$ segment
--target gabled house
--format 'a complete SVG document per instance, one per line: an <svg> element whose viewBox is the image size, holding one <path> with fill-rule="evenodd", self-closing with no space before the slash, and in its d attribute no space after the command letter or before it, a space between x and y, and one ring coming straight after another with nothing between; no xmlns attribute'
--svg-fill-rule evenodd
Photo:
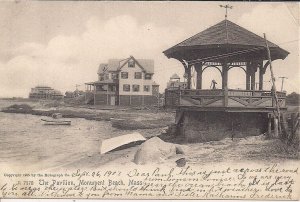
<svg viewBox="0 0 300 202"><path fill-rule="evenodd" d="M98 81L94 82L86 83L87 89L87 103L93 99L93 103L96 105L132 105L136 106L141 105L156 105L159 93L159 85L153 81L154 69L154 61L149 59L136 59L131 55L128 59L112 59L108 60L108 63L102 64L99 65L98 74Z"/></svg>

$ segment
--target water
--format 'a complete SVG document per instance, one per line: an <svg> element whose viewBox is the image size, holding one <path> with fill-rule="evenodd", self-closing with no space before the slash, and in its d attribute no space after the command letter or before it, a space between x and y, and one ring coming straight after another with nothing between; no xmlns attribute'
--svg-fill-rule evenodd
<svg viewBox="0 0 300 202"><path fill-rule="evenodd" d="M0 112L0 166L3 165L33 167L37 169L44 169L56 167L68 164L95 154L99 152L100 140L120 135L126 133L126 132L115 129L112 128L110 122L98 121L93 121L82 119L68 119L72 121L71 126L55 126L43 125L41 118L48 118L46 117L23 114L12 114Z"/></svg>

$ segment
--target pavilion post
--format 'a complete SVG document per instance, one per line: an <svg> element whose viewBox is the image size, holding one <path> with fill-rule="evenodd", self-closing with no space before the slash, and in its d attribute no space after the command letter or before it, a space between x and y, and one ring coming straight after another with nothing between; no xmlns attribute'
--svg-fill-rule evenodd
<svg viewBox="0 0 300 202"><path fill-rule="evenodd" d="M261 61L259 65L259 90L263 90L263 77L265 73L266 69L267 68L263 65L263 61Z"/></svg>
<svg viewBox="0 0 300 202"><path fill-rule="evenodd" d="M250 64L251 63L247 62L246 67L246 90L250 90Z"/></svg>
<svg viewBox="0 0 300 202"><path fill-rule="evenodd" d="M96 104L96 86L95 85L97 84L93 84L94 91L93 89L94 93L93 91L94 99L94 107Z"/></svg>
<svg viewBox="0 0 300 202"><path fill-rule="evenodd" d="M252 70L251 75L251 90L255 90L255 72L256 71Z"/></svg>
<svg viewBox="0 0 300 202"><path fill-rule="evenodd" d="M222 89L226 89L224 88L228 89L228 66L226 62L225 61L222 65Z"/></svg>
<svg viewBox="0 0 300 202"><path fill-rule="evenodd" d="M223 101L224 107L226 107L228 106L228 66L227 62L224 62L222 65L222 88L224 91L224 103Z"/></svg>
<svg viewBox="0 0 300 202"><path fill-rule="evenodd" d="M191 65L188 65L186 69L187 73L187 89L191 89Z"/></svg>
<svg viewBox="0 0 300 202"><path fill-rule="evenodd" d="M258 65L257 61L253 61L252 63L251 61L251 90L255 90L255 76L258 66Z"/></svg>
<svg viewBox="0 0 300 202"><path fill-rule="evenodd" d="M190 65L186 62L183 60L182 59L182 64L183 64L185 71L186 76L187 74L187 89L191 89L191 65Z"/></svg>
<svg viewBox="0 0 300 202"><path fill-rule="evenodd" d="M264 73L262 68L260 66L259 73L259 90L263 90L263 77Z"/></svg>
<svg viewBox="0 0 300 202"><path fill-rule="evenodd" d="M87 84L85 84L85 90L84 94L85 100L85 104L87 101Z"/></svg>
<svg viewBox="0 0 300 202"><path fill-rule="evenodd" d="M194 66L197 73L197 80L196 89L202 89L202 70L203 72L202 68L202 64L200 63L196 64L194 65L196 66Z"/></svg>

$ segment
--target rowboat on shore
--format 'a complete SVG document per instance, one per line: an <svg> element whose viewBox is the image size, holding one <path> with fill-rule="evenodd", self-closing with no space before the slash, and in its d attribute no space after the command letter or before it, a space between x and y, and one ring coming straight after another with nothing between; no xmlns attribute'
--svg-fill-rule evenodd
<svg viewBox="0 0 300 202"><path fill-rule="evenodd" d="M61 113L53 113L51 117L54 119L59 119L63 117Z"/></svg>
<svg viewBox="0 0 300 202"><path fill-rule="evenodd" d="M71 125L71 121L67 120L52 119L52 120L41 119L44 123L44 125Z"/></svg>
<svg viewBox="0 0 300 202"><path fill-rule="evenodd" d="M55 113L51 115L52 119L41 119L44 123L44 125L71 125L71 121L62 119L62 117L63 117L61 113Z"/></svg>
<svg viewBox="0 0 300 202"><path fill-rule="evenodd" d="M135 132L134 133L123 135L116 137L111 138L102 140L101 142L100 149L100 154L104 154L111 151L116 151L126 149L134 146L139 145L145 141L147 139L140 134L141 133Z"/></svg>

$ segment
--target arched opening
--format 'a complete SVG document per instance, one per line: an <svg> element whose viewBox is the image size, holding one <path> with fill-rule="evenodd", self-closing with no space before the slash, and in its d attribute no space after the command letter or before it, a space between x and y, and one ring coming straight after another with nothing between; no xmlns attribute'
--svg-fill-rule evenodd
<svg viewBox="0 0 300 202"><path fill-rule="evenodd" d="M206 68L205 68L202 74L202 88L205 89L210 89L212 81L213 80L215 80L217 82L216 87L217 89L221 89L222 87L222 77L220 71L215 67L208 67Z"/></svg>
<svg viewBox="0 0 300 202"><path fill-rule="evenodd" d="M245 70L241 67L231 67L228 72L228 88L231 89L246 89L246 75Z"/></svg>

